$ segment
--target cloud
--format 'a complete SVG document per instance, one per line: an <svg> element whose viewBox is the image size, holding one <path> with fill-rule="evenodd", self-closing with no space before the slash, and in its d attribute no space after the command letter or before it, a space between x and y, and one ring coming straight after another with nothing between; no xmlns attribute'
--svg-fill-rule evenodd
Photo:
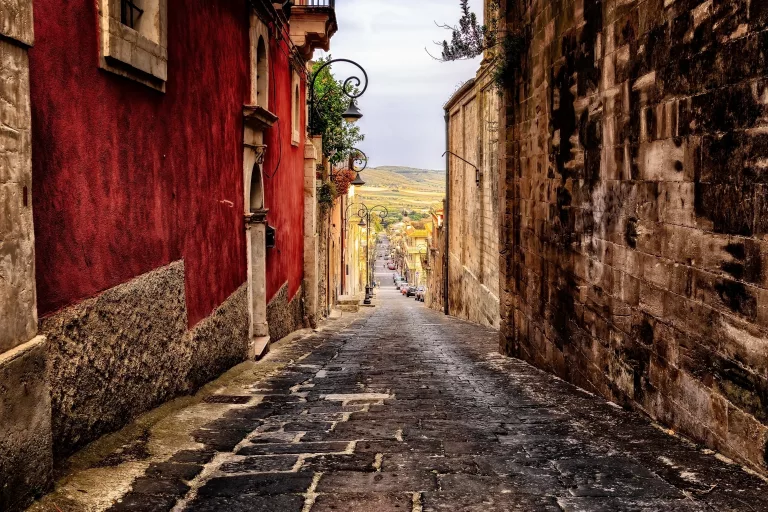
<svg viewBox="0 0 768 512"><path fill-rule="evenodd" d="M365 116L359 123L367 138L359 145L369 156L371 166L397 165L444 170L445 130L443 105L463 82L475 76L480 60L449 63L438 62L428 55L426 50L437 56L441 48L433 43L451 37L449 32L436 26L434 22L455 25L460 15L459 0L345 0L336 3L339 30L331 42L331 56L338 58L349 58L361 64L367 71L370 79L369 88L357 102ZM334 65L334 74L341 80L356 71L352 66ZM469 3L478 15L482 15L482 1L474 0ZM316 57L326 54L317 51Z"/></svg>

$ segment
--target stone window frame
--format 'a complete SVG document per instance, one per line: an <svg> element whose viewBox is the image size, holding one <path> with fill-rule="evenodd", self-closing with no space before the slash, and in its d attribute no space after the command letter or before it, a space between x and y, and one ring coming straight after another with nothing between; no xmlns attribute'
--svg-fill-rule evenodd
<svg viewBox="0 0 768 512"><path fill-rule="evenodd" d="M299 74L294 70L292 70L291 91L291 103L292 107L291 114L291 124L292 128L291 133L291 141L292 145L297 146L300 144L301 128L301 90Z"/></svg>
<svg viewBox="0 0 768 512"><path fill-rule="evenodd" d="M250 103L268 110L270 106L269 90L270 84L270 70L271 66L270 57L270 40L268 26L256 16L258 15L252 14L250 22L250 50L251 54L250 58L251 72L251 99ZM264 46L264 56L259 56L259 46L262 42Z"/></svg>
<svg viewBox="0 0 768 512"><path fill-rule="evenodd" d="M167 0L158 0L158 41L154 41L122 23L121 0L99 0L99 25L100 33L99 56L99 66L106 71L131 79L164 93L167 79Z"/></svg>

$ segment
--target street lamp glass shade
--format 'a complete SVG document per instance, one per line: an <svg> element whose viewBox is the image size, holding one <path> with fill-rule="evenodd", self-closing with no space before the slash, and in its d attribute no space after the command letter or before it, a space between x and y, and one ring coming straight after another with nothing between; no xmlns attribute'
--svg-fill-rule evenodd
<svg viewBox="0 0 768 512"><path fill-rule="evenodd" d="M354 123L364 116L363 115L358 108L356 104L354 99L352 99L346 111L342 115L344 120L350 123Z"/></svg>
<svg viewBox="0 0 768 512"><path fill-rule="evenodd" d="M351 185L360 186L365 185L365 183L361 178L359 171L357 174L356 172L356 177L351 183Z"/></svg>

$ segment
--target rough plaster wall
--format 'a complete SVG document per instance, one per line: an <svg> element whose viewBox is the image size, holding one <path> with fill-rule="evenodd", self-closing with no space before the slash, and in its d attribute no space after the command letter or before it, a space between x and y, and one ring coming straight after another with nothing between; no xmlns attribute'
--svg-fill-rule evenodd
<svg viewBox="0 0 768 512"><path fill-rule="evenodd" d="M293 71L285 41L270 38L270 80L274 81L270 87L270 104L273 112L279 117L279 121L265 132L264 144L269 147L263 167L265 174L264 186L265 204L268 211L268 223L276 229L276 247L267 250L267 298L274 297L287 280L289 284L289 295L293 297L304 281L304 182L305 129L299 129L300 139L299 144L292 144L292 89ZM306 82L300 80L300 126L306 126Z"/></svg>
<svg viewBox="0 0 768 512"><path fill-rule="evenodd" d="M168 0L168 80L165 94L99 68L97 6L95 0L34 0L36 37L35 46L29 50L34 146L33 181L38 305L41 317L51 314L174 261L185 259L188 326L195 326L234 293L246 280L246 249L243 210L243 104L249 92L248 7L246 0L190 3L182 0ZM278 209L283 204L271 197Z"/></svg>
<svg viewBox="0 0 768 512"><path fill-rule="evenodd" d="M500 323L499 315L498 232L498 164L497 155L499 99L487 76L482 69L475 84L458 97L452 99L450 110L450 150L478 166L481 171L481 184L477 186L475 169L454 157L450 160L451 185L450 210L448 218L450 225L449 293L450 314L471 321L498 328Z"/></svg>
<svg viewBox="0 0 768 512"><path fill-rule="evenodd" d="M767 470L768 406L768 257L767 132L768 3L751 0L708 1L695 0L520 0L507 18L511 25L524 28L529 43L516 89L508 92L507 153L502 268L504 294L502 351L519 356L595 392L636 408L758 469Z"/></svg>
<svg viewBox="0 0 768 512"><path fill-rule="evenodd" d="M272 342L278 341L289 334L304 327L304 311L301 288L295 293L293 298L289 300L288 289L289 291L289 283L285 283L269 303L267 307L267 315L270 333L270 337Z"/></svg>
<svg viewBox="0 0 768 512"><path fill-rule="evenodd" d="M37 331L37 318L34 255L34 236L32 216L32 189L29 84L29 68L26 48L3 38L0 42L0 286L0 353L33 339ZM31 39L31 32L26 35L17 24L18 18L7 18L7 6L0 4L0 34L14 34Z"/></svg>
<svg viewBox="0 0 768 512"><path fill-rule="evenodd" d="M104 434L118 429L140 414L178 395L193 392L203 384L245 359L248 337L247 287L243 285L212 314L192 330L187 330L184 262L176 262L137 278L45 319L41 328L49 339L50 375L52 397L54 453L58 457L65 456Z"/></svg>

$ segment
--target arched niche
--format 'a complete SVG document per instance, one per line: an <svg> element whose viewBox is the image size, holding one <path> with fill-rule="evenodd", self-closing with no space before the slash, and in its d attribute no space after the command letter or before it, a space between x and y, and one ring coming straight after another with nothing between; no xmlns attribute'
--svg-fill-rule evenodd
<svg viewBox="0 0 768 512"><path fill-rule="evenodd" d="M263 37L259 36L256 55L256 104L264 109L268 109L268 60L266 44Z"/></svg>
<svg viewBox="0 0 768 512"><path fill-rule="evenodd" d="M255 163L252 168L250 184L249 209L250 212L256 212L264 210L264 200L263 177L261 167L258 163Z"/></svg>

